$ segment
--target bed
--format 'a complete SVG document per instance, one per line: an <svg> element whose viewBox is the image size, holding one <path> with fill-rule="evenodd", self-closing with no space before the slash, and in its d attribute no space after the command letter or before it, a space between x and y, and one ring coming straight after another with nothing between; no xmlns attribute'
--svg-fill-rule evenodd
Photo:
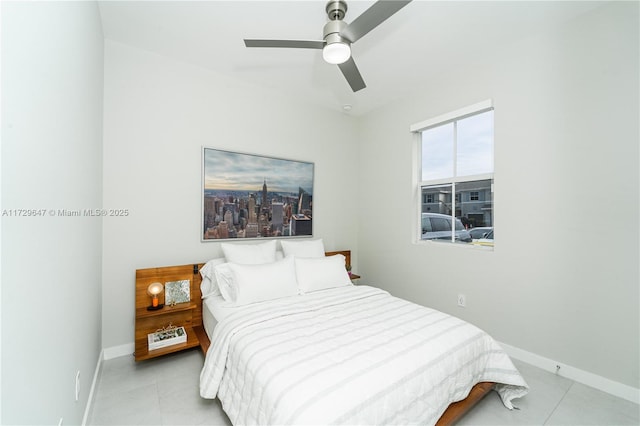
<svg viewBox="0 0 640 426"><path fill-rule="evenodd" d="M506 408L513 409L513 400L527 394L528 386L506 354L492 338L477 327L450 315L397 298L380 289L363 285L352 285L343 266L350 264L350 252L323 252L324 260L308 261L300 256L285 256L297 259L293 269L306 271L307 277L299 276L295 295L282 290L279 296L236 305L220 294L204 287L217 265L228 264L232 254L200 266L203 279L202 319L207 341L203 344L206 354L200 380L200 393L203 398L219 398L232 424L452 424L492 389L497 391ZM280 286L292 267L281 256L268 265L288 266L242 266L233 276L238 279L243 276L252 293L263 291L267 283ZM329 267L329 258L341 259L345 280L335 266ZM328 280L341 281L339 286L317 284ZM303 290L300 282L307 282Z"/></svg>

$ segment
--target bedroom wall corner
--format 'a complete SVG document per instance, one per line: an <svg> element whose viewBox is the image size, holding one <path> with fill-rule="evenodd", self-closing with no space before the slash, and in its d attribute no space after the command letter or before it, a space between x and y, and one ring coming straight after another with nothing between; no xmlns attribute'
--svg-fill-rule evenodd
<svg viewBox="0 0 640 426"><path fill-rule="evenodd" d="M0 422L6 424L80 424L88 404L90 389L101 347L101 276L102 226L100 218L83 216L83 210L100 208L102 204L102 139L103 39L100 15L96 2L1 2L2 58L2 155L2 249L2 334L2 415ZM79 399L75 399L76 373L80 372Z"/></svg>

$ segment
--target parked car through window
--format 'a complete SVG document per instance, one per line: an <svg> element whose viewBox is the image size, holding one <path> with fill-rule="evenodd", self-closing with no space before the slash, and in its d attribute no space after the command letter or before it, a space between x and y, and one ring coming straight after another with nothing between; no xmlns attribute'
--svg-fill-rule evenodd
<svg viewBox="0 0 640 426"><path fill-rule="evenodd" d="M446 240L451 241L453 233L452 218L451 216L434 213L422 213L422 218L421 222L422 230L422 240ZM468 231L464 227L460 219L455 218L455 241L464 242L471 242L472 238Z"/></svg>

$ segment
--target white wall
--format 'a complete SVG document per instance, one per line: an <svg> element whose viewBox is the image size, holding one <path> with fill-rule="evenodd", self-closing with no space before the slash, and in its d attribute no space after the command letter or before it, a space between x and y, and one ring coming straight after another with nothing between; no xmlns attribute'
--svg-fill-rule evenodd
<svg viewBox="0 0 640 426"><path fill-rule="evenodd" d="M326 249L356 249L357 219L353 213L358 190L355 180L357 169L357 143L355 126L349 116L315 108L260 88L247 86L200 68L115 42L105 41L104 208L130 209L129 217L106 218L104 223L103 290L103 344L105 348L131 344L134 338L134 288L135 269L203 262L221 255L219 243L200 241L201 201L201 146L315 162L314 205L314 235L324 239Z"/></svg>
<svg viewBox="0 0 640 426"><path fill-rule="evenodd" d="M639 388L639 329L638 134L639 55L637 2L613 3L552 31L513 44L492 58L474 58L466 66L428 82L411 97L367 115L360 123L360 150L358 256L363 282L388 289L396 295L457 315L482 327L502 342L635 388ZM465 249L435 243L420 245L412 244L412 142L409 125L487 99L495 100L495 204L496 246L493 252ZM468 308L456 307L456 294L466 294ZM370 215L372 199L378 211Z"/></svg>
<svg viewBox="0 0 640 426"><path fill-rule="evenodd" d="M101 346L101 220L90 217L59 217L57 211L100 207L102 202L102 126L103 44L100 17L96 3L2 2L2 210L21 209L45 209L45 216L21 217L2 215L2 424L57 424L62 417L66 425L81 423ZM75 378L80 370L80 400L75 402Z"/></svg>

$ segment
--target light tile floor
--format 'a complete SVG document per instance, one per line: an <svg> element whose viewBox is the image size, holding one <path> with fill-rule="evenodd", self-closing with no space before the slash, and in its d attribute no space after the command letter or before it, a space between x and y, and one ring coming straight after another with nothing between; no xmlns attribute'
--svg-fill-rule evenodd
<svg viewBox="0 0 640 426"><path fill-rule="evenodd" d="M151 360L136 363L132 357L123 357L105 361L96 387L88 425L231 425L218 400L205 400L200 397L198 383L204 357L198 349L194 349ZM496 393L492 392L460 421L460 425L640 425L640 409L638 405L602 392L521 362L513 361L531 388L530 393L515 403L521 409L510 411L504 407Z"/></svg>

